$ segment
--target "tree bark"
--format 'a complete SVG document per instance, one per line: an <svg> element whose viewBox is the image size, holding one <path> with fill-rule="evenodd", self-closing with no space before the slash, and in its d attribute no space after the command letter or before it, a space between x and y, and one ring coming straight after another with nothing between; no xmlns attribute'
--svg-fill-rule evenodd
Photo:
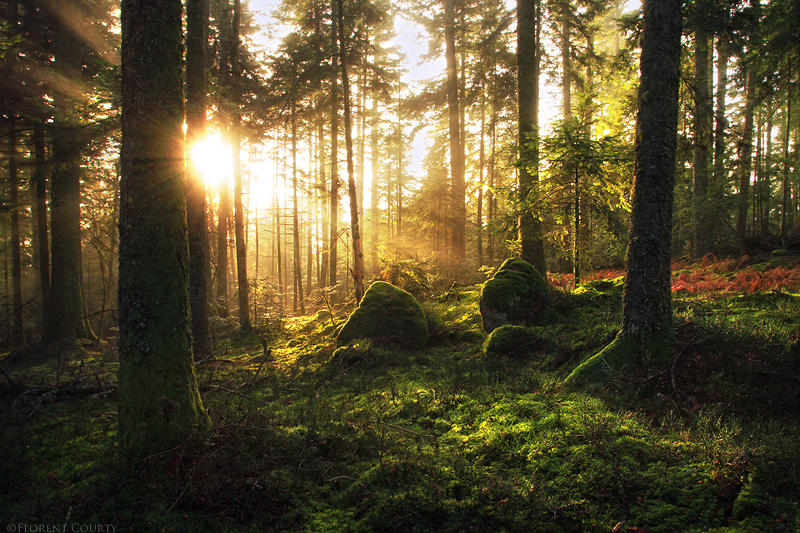
<svg viewBox="0 0 800 533"><path fill-rule="evenodd" d="M517 65L518 69L518 109L520 158L523 163L519 169L519 211L518 229L521 246L521 258L530 263L543 275L546 271L540 221L533 213L538 177L538 162L539 158L538 135L539 63L538 27L540 22L539 0L518 0L517 5L518 29Z"/></svg>
<svg viewBox="0 0 800 533"><path fill-rule="evenodd" d="M721 35L717 40L717 76L716 99L714 143L714 171L712 185L711 205L709 207L714 211L721 209L725 190L729 184L726 163L726 140L727 132L726 105L728 77L727 73L730 54L730 45Z"/></svg>
<svg viewBox="0 0 800 533"><path fill-rule="evenodd" d="M752 72L745 67L746 86L744 116L744 130L738 146L739 162L738 161L739 188L737 200L737 233L743 244L747 231L747 220L750 183L752 171L752 161L754 118L755 78Z"/></svg>
<svg viewBox="0 0 800 533"><path fill-rule="evenodd" d="M476 244L479 266L484 265L483 230L484 232L483 219L483 195L485 172L485 135L486 125L485 76L481 72L479 104L480 108L479 160L478 167L478 193L476 211Z"/></svg>
<svg viewBox="0 0 800 533"><path fill-rule="evenodd" d="M16 154L17 150L17 140L16 117L12 114L9 120L8 145L8 168L10 216L11 263L12 277L13 337L15 345L19 347L24 344L24 331L22 299L21 264L20 219L19 214L21 207L19 200L19 179ZM13 0L12 5L17 4Z"/></svg>
<svg viewBox="0 0 800 533"><path fill-rule="evenodd" d="M47 323L46 339L55 342L70 341L87 335L83 320L83 309L81 289L80 187L82 138L77 116L72 110L75 104L75 96L57 90L54 95L56 114L52 132L52 149L53 171L51 186L51 210L52 268L50 302L50 319ZM55 65L60 74L69 79L80 79L80 59L79 48L70 30L59 23L55 32Z"/></svg>
<svg viewBox="0 0 800 533"><path fill-rule="evenodd" d="M380 118L378 112L378 100L376 95L373 95L372 103L371 124L370 132L371 192L370 216L371 220L370 229L370 245L371 269L376 272L379 268L378 253L379 220L378 199L379 194L378 145L378 127Z"/></svg>
<svg viewBox="0 0 800 533"><path fill-rule="evenodd" d="M789 141L791 133L791 117L792 111L791 104L792 100L790 95L786 100L785 109L785 118L783 136L783 157L782 180L782 200L781 235L785 237L789 229L790 219L790 190L791 186L790 181L790 164Z"/></svg>
<svg viewBox="0 0 800 533"><path fill-rule="evenodd" d="M559 32L559 42L561 55L562 79L562 113L565 120L571 118L572 114L571 105L571 93L572 71L569 11L570 7L569 2L564 2L561 7L561 18Z"/></svg>
<svg viewBox="0 0 800 533"><path fill-rule="evenodd" d="M319 190L321 195L320 202L321 218L322 218L320 239L322 250L319 271L318 285L320 289L326 286L328 282L329 256L329 248L325 241L329 235L329 229L328 210L326 206L326 195L324 194L328 189L325 168L325 153L324 130L324 115L320 106L317 129L318 143Z"/></svg>
<svg viewBox="0 0 800 533"><path fill-rule="evenodd" d="M227 180L223 179L220 185L219 200L217 217L218 221L217 230L217 261L215 273L217 306L218 315L223 318L229 315L228 305L229 291L228 231L230 215L230 186ZM229 104L227 100L230 87L230 70L231 38L232 22L230 0L220 0L219 5L218 19L219 33L219 71L220 97L217 103L223 117L223 122L229 118Z"/></svg>
<svg viewBox="0 0 800 533"><path fill-rule="evenodd" d="M209 246L206 210L206 190L200 171L191 163L188 167L186 200L189 255L190 302L192 314L192 334L194 357L199 360L210 357L212 351L208 318L210 269L209 258ZM191 144L200 140L205 135L207 95L206 49L207 51L209 10L208 0L187 0L186 60L186 107L187 141Z"/></svg>
<svg viewBox="0 0 800 533"><path fill-rule="evenodd" d="M249 304L249 285L247 275L247 254L244 225L245 219L242 197L241 142L241 66L239 58L240 45L240 32L241 0L234 0L232 28L231 57L231 138L234 186L234 231L235 237L238 298L238 317L241 331L249 331L251 327Z"/></svg>
<svg viewBox="0 0 800 533"><path fill-rule="evenodd" d="M291 110L291 136L292 166L293 216L293 283L294 287L293 296L293 311L296 313L298 309L298 303L302 314L305 314L305 309L301 266L300 243L299 216L299 208L297 191L298 187L297 168L297 134L296 113L294 95L292 95Z"/></svg>
<svg viewBox="0 0 800 533"><path fill-rule="evenodd" d="M188 298L188 249L185 207L183 112L181 5L180 0L164 0L158 3L142 0L122 0L122 117L119 302L120 308L119 439L122 455L131 463L151 453L168 449L184 441L191 432L206 420L193 369ZM159 42L158 53L153 53L152 42Z"/></svg>
<svg viewBox="0 0 800 533"><path fill-rule="evenodd" d="M443 0L445 9L444 29L446 64L446 79L450 157L451 183L451 246L454 259L463 260L465 256L465 237L466 215L465 192L466 194L464 145L460 133L458 82L455 42L455 15L454 0Z"/></svg>
<svg viewBox="0 0 800 533"><path fill-rule="evenodd" d="M49 319L50 283L50 255L48 229L47 196L45 142L44 126L38 122L34 127L33 137L34 151L33 188L35 192L35 232L34 241L38 250L37 257L37 264L39 271L39 286L42 302L40 328L43 334L47 329L47 323Z"/></svg>
<svg viewBox="0 0 800 533"><path fill-rule="evenodd" d="M694 257L699 258L711 252L713 243L713 228L709 203L709 163L712 144L712 104L710 92L708 87L710 74L708 66L709 62L709 36L701 26L695 33L695 54L694 58L695 78L694 91L695 95L694 148L693 167L694 203Z"/></svg>
<svg viewBox="0 0 800 533"><path fill-rule="evenodd" d="M331 87L330 91L331 105L331 177L330 218L329 261L329 286L334 286L337 281L337 256L338 234L338 206L339 186L338 163L338 115L339 111L338 104L338 33L337 29L338 17L338 0L331 0L331 66L330 79Z"/></svg>

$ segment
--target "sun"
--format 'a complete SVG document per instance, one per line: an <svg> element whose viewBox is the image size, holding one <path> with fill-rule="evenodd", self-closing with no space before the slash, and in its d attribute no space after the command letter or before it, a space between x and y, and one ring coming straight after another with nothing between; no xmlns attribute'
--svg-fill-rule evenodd
<svg viewBox="0 0 800 533"><path fill-rule="evenodd" d="M190 157L190 162L203 177L204 181L208 187L213 188L218 187L230 179L232 171L232 161L231 146L221 136L218 132L209 132L205 137L192 145L189 151Z"/></svg>

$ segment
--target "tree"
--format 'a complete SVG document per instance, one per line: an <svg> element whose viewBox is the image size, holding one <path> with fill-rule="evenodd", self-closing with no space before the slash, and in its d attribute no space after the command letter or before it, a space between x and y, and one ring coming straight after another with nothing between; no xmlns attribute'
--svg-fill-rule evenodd
<svg viewBox="0 0 800 533"><path fill-rule="evenodd" d="M465 237L466 215L465 196L466 192L464 143L461 134L461 128L459 112L459 100L455 37L456 27L454 0L443 0L445 5L444 33L445 41L446 71L446 81L448 116L450 156L451 190L451 240L452 252L455 259L460 260L465 257Z"/></svg>
<svg viewBox="0 0 800 533"><path fill-rule="evenodd" d="M228 231L230 220L230 186L224 179L220 185L219 202L217 217L217 247L215 276L216 288L217 309L219 317L227 317L229 313L228 306L229 291L228 282ZM232 45L232 25L231 8L229 0L221 0L219 4L218 18L217 23L219 27L219 47L218 56L219 68L217 81L219 88L217 104L223 117L229 118L229 104L228 99L230 88L230 57ZM222 129L225 131L229 130L229 123L226 121Z"/></svg>
<svg viewBox="0 0 800 533"><path fill-rule="evenodd" d="M181 70L182 58L181 1L171 0L156 3L145 0L124 0L122 4L122 124L119 293L120 319L119 418L119 443L124 456L131 460L155 451L166 449L181 441L206 419L193 370L188 301L188 246L186 234L183 133L184 106ZM159 42L158 53L153 53L152 42Z"/></svg>
<svg viewBox="0 0 800 533"><path fill-rule="evenodd" d="M538 135L539 61L539 34L541 7L538 0L517 0L518 38L517 56L518 68L518 112L520 157L526 164L521 165L519 171L519 194L520 210L518 228L522 259L528 261L540 272L545 273L544 249L541 234L541 224L539 218L532 213L532 204L535 197L539 158Z"/></svg>
<svg viewBox="0 0 800 533"><path fill-rule="evenodd" d="M50 319L46 323L48 328L44 335L48 340L59 342L86 336L88 332L84 326L81 284L80 202L81 154L83 139L77 106L77 95L66 91L58 91L55 96L56 113L52 133L52 151L53 171L51 187L51 204L52 272L50 298ZM77 79L81 76L81 47L71 29L62 21L55 27L55 66L59 73L68 79Z"/></svg>
<svg viewBox="0 0 800 533"><path fill-rule="evenodd" d="M363 280L364 272L364 263L361 233L359 225L358 206L358 199L354 177L353 158L353 147L351 117L350 88L348 72L348 54L344 23L343 0L336 0L338 4L339 55L340 59L344 105L344 122L347 160L348 186L351 220L351 231L353 246L353 256L354 260L352 274L355 287L356 302L360 302L364 292Z"/></svg>
<svg viewBox="0 0 800 533"><path fill-rule="evenodd" d="M681 0L644 0L643 33L637 120L638 128L635 151L635 173L629 243L626 258L626 278L623 299L623 314L622 329L612 343L577 367L568 378L569 382L599 382L630 365L644 364L663 359L671 353L672 333L670 262L671 231L677 136L678 94L680 76L681 34Z"/></svg>
<svg viewBox="0 0 800 533"><path fill-rule="evenodd" d="M330 211L330 233L328 249L329 269L329 286L336 285L337 277L338 214L339 187L338 158L338 129L339 107L338 84L338 29L337 25L338 17L338 0L331 0L331 36L330 51L331 55L330 90L331 108L330 112L331 130L331 164Z"/></svg>
<svg viewBox="0 0 800 533"><path fill-rule="evenodd" d="M211 356L211 344L209 328L208 307L210 277L209 250L206 210L206 190L198 169L190 164L187 179L186 205L190 260L190 298L192 314L192 332L194 356L199 360ZM200 140L205 132L207 79L206 60L208 41L208 25L209 11L208 0L188 0L187 6L186 55L186 110L187 138L190 143Z"/></svg>
<svg viewBox="0 0 800 533"><path fill-rule="evenodd" d="M547 174L546 182L541 185L542 193L562 212L572 210L572 261L574 281L576 286L580 283L583 264L583 229L591 211L606 215L619 210L619 205L610 205L619 186L613 182L614 178L626 174L625 167L629 160L629 148L616 137L610 135L594 140L588 133L589 128L581 119L574 116L570 119L559 121L554 125L552 134L542 141Z"/></svg>
<svg viewBox="0 0 800 533"><path fill-rule="evenodd" d="M713 34L708 33L708 9L707 0L699 0L695 5L695 22L694 67L695 76L693 89L695 102L694 113L694 146L693 169L694 203L694 256L700 258L713 250L713 227L709 202L709 167L713 146L713 107L710 88L711 83L710 60L711 49L710 42L713 42Z"/></svg>
<svg viewBox="0 0 800 533"><path fill-rule="evenodd" d="M231 86L231 128L234 187L234 227L236 254L238 297L238 316L241 330L248 331L251 327L249 313L249 290L248 286L243 204L242 198L241 145L241 124L242 120L241 105L241 67L239 58L241 45L240 36L241 0L234 0L232 27L232 35L230 52Z"/></svg>

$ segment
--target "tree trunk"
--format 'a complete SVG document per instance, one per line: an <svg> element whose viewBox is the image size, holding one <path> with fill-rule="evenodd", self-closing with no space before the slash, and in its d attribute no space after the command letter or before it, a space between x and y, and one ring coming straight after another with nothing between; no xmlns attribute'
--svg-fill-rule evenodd
<svg viewBox="0 0 800 533"><path fill-rule="evenodd" d="M518 229L521 246L521 257L530 263L543 275L546 271L540 221L533 213L538 179L538 162L539 158L538 135L539 63L539 53L538 30L540 13L538 0L518 0L517 14L518 18L518 109L520 158L523 162L519 169L519 210Z"/></svg>
<svg viewBox="0 0 800 533"><path fill-rule="evenodd" d="M356 303L360 303L362 297L364 293L363 281L364 273L364 264L361 235L358 216L358 203L353 164L353 148L350 101L350 88L348 74L348 67L346 37L344 29L344 16L342 10L342 0L333 0L339 3L338 9L339 51L343 92L345 139L347 157L348 191L350 204L351 230L353 249L353 266L352 275L355 289Z"/></svg>
<svg viewBox="0 0 800 533"><path fill-rule="evenodd" d="M331 63L330 79L331 87L330 91L331 105L331 178L330 219L329 260L329 286L334 286L337 281L337 256L338 234L338 205L339 187L338 164L338 115L339 111L338 104L338 38L337 33L338 9L338 0L331 0Z"/></svg>
<svg viewBox="0 0 800 533"><path fill-rule="evenodd" d="M713 243L713 227L709 203L709 162L712 143L712 103L708 85L710 74L708 66L709 60L709 38L704 29L698 28L695 33L695 55L694 59L695 77L695 120L694 125L695 135L693 164L694 206L694 257L699 258L711 252Z"/></svg>
<svg viewBox="0 0 800 533"><path fill-rule="evenodd" d="M378 97L374 95L372 100L371 127L370 136L371 170L371 195L370 216L371 220L370 229L370 246L371 268L374 271L379 270L378 255L379 216L378 203L379 192L378 147L378 127L380 118L378 112Z"/></svg>
<svg viewBox="0 0 800 533"><path fill-rule="evenodd" d="M322 219L320 239L322 250L319 271L318 285L320 289L326 286L328 281L329 255L329 247L325 242L329 235L329 228L328 211L326 207L326 195L324 194L328 189L325 168L325 155L324 126L323 122L324 116L320 107L317 127L318 143L319 190L321 195L320 202L320 206Z"/></svg>
<svg viewBox="0 0 800 533"><path fill-rule="evenodd" d="M281 210L279 202L276 194L275 198L276 224L275 239L277 251L276 252L277 273L279 292L279 299L282 308L284 304L285 285L283 273L281 225Z"/></svg>
<svg viewBox="0 0 800 533"><path fill-rule="evenodd" d="M789 141L791 133L791 95L786 99L785 112L785 122L783 134L783 157L782 180L782 202L781 235L785 237L789 229L790 219L789 221L790 209L790 178Z"/></svg>
<svg viewBox="0 0 800 533"><path fill-rule="evenodd" d="M217 216L218 221L217 232L217 261L215 274L217 305L218 316L225 318L229 315L228 305L229 291L228 231L230 215L230 184L224 178L220 184L219 200ZM218 17L219 34L219 81L220 100L216 103L223 117L223 131L225 120L229 120L229 106L227 99L230 86L230 65L232 21L230 0L220 0L219 5Z"/></svg>
<svg viewBox="0 0 800 533"><path fill-rule="evenodd" d="M466 189L465 178L465 167L464 146L460 134L458 83L455 42L455 29L454 0L443 0L445 5L444 33L446 53L446 79L448 114L451 181L451 236L453 257L457 260L463 260L465 256L465 236L466 216L465 193Z"/></svg>
<svg viewBox="0 0 800 533"><path fill-rule="evenodd" d="M45 139L44 126L38 122L34 127L33 137L34 147L34 153L33 188L35 192L35 232L34 241L38 250L37 257L37 264L39 271L39 287L42 300L40 327L43 334L47 329L47 323L49 319L50 269L50 256L48 232L47 193L47 176L45 149Z"/></svg>
<svg viewBox="0 0 800 533"><path fill-rule="evenodd" d="M749 192L752 169L752 159L754 119L755 78L751 71L745 67L746 86L744 116L744 130L742 134L742 139L739 143L738 147L739 161L738 165L739 181L739 188L737 200L737 233L743 243L747 232L747 215L749 199Z"/></svg>
<svg viewBox="0 0 800 533"><path fill-rule="evenodd" d="M397 173L396 177L397 181L396 185L397 199L396 233L399 238L402 234L402 219L403 197L403 164L404 140L402 126L402 122L398 113L397 136Z"/></svg>
<svg viewBox="0 0 800 533"><path fill-rule="evenodd" d="M717 77L714 143L714 170L710 210L715 212L721 209L724 193L729 184L726 163L726 139L727 133L726 104L728 78L727 73L730 54L730 46L721 35L717 42ZM710 227L715 228L715 224Z"/></svg>
<svg viewBox="0 0 800 533"><path fill-rule="evenodd" d="M770 234L770 208L772 177L772 135L774 110L770 109L766 124L764 153L762 157L763 167L763 173L761 181L761 197L762 213L761 228L762 234L766 235Z"/></svg>
<svg viewBox="0 0 800 533"><path fill-rule="evenodd" d="M291 131L292 169L293 215L293 283L294 287L293 298L293 310L296 314L299 305L302 314L305 314L305 309L302 278L300 247L299 210L297 190L298 189L297 166L297 136L296 113L294 95L292 95L291 110Z"/></svg>
<svg viewBox="0 0 800 533"><path fill-rule="evenodd" d="M483 73L481 73L479 102L480 108L480 124L478 178L478 191L476 221L476 243L479 267L484 264L483 233L483 198L485 163L485 137L486 123L485 80Z"/></svg>
<svg viewBox="0 0 800 533"><path fill-rule="evenodd" d="M22 207L19 201L19 180L16 155L17 147L16 117L11 115L9 121L8 146L9 204L11 208L10 215L11 268L12 278L13 333L14 344L18 347L24 345L24 330L22 300L21 264L20 220L19 213ZM16 6L16 1L11 3Z"/></svg>
<svg viewBox="0 0 800 533"><path fill-rule="evenodd" d="M623 299L623 320L621 332L610 345L574 370L567 380L574 382L599 382L631 365L643 365L656 359L663 360L671 355L672 336L671 281L670 263L673 196L677 139L678 94L680 76L681 32L681 0L645 0L640 82L637 119L638 133L635 148L635 176L628 250L626 256L626 278Z"/></svg>
<svg viewBox="0 0 800 533"><path fill-rule="evenodd" d="M183 115L181 4L180 0L165 0L157 3L141 0L122 0L122 118L119 303L120 307L119 438L122 455L133 465L135 460L184 442L190 432L206 420L193 369L188 296L188 249L185 210ZM158 53L153 53L152 42L159 42Z"/></svg>
<svg viewBox="0 0 800 533"><path fill-rule="evenodd" d="M210 357L212 351L208 318L209 290L208 284L210 275L208 231L206 213L206 194L205 185L199 170L190 164L188 168L186 199L188 239L189 251L189 285L192 323L193 352L196 359L201 360ZM209 13L208 0L187 0L186 56L186 109L187 139L190 144L199 141L205 133L207 80L206 65L206 56Z"/></svg>
<svg viewBox="0 0 800 533"><path fill-rule="evenodd" d="M562 6L560 16L561 16L559 38L562 68L562 113L565 120L571 118L572 114L571 105L571 89L572 75L569 10L571 8L568 1Z"/></svg>
<svg viewBox="0 0 800 533"><path fill-rule="evenodd" d="M573 257L573 272L574 286L576 287L580 284L581 276L580 263L581 259L580 254L580 224L581 220L580 215L581 204L580 199L580 190L579 173L576 167L574 174L573 186L574 188L574 206L573 204L574 214Z"/></svg>
<svg viewBox="0 0 800 533"><path fill-rule="evenodd" d="M239 60L240 34L241 0L234 0L233 20L232 27L231 64L232 75L231 84L232 99L231 104L231 131L234 189L234 227L236 255L238 298L238 314L241 331L249 331L251 327L249 312L249 285L247 275L247 256L244 225L245 219L242 197L241 144L241 89L240 85L241 67Z"/></svg>
<svg viewBox="0 0 800 533"><path fill-rule="evenodd" d="M50 309L46 339L55 342L69 341L87 334L83 321L83 310L81 288L80 188L82 135L78 117L71 111L76 96L57 91L55 95L56 118L53 128L52 145L53 172L51 186L51 211L52 265ZM79 79L81 58L71 30L59 24L55 32L55 64L60 74L69 79Z"/></svg>

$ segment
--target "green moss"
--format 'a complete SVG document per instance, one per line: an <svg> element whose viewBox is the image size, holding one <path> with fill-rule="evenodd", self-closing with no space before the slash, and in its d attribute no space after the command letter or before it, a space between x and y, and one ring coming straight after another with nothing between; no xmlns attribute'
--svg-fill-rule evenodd
<svg viewBox="0 0 800 533"><path fill-rule="evenodd" d="M598 353L590 357L573 370L565 381L571 384L601 384L614 375L635 363L640 356L642 347L628 336L618 335L615 339Z"/></svg>
<svg viewBox="0 0 800 533"><path fill-rule="evenodd" d="M337 343L341 346L356 339L370 339L378 343L395 344L412 347L423 347L428 341L428 329L426 316L418 301L409 293L386 282L378 281L372 284L363 296L360 306L352 312L347 321L338 333Z"/></svg>
<svg viewBox="0 0 800 533"><path fill-rule="evenodd" d="M503 325L493 330L487 338L483 346L483 352L486 357L494 357L507 356L513 358L523 358L529 355L536 350L546 347L548 343L538 335L535 329L514 325Z"/></svg>
<svg viewBox="0 0 800 533"><path fill-rule="evenodd" d="M505 260L495 274L482 287L480 298L480 308L484 329L489 332L504 324L523 324L534 319L538 312L546 305L549 289L547 282L541 274L531 265L525 261L517 258L510 258Z"/></svg>
<svg viewBox="0 0 800 533"><path fill-rule="evenodd" d="M595 280L584 283L577 287L573 292L574 295L583 297L592 300L598 298L621 298L624 287L624 275L613 279Z"/></svg>

